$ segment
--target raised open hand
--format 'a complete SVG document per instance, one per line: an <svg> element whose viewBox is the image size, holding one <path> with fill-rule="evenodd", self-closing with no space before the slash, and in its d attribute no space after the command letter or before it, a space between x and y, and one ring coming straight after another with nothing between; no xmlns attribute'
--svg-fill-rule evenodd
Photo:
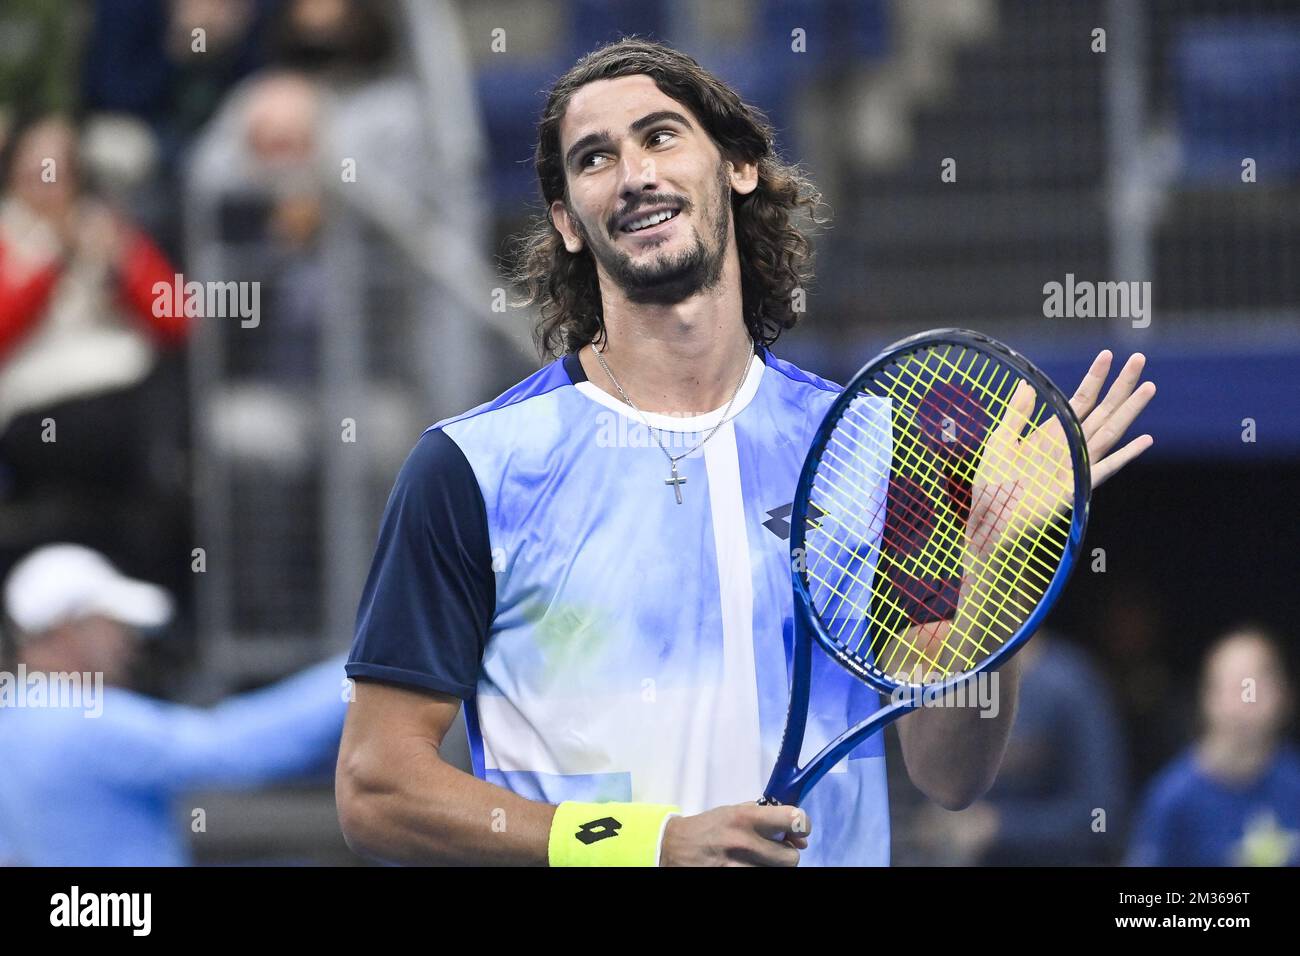
<svg viewBox="0 0 1300 956"><path fill-rule="evenodd" d="M1022 380L1013 393L1005 413L987 438L972 487L971 507L967 525L967 551L977 557L990 555L1003 541L1014 540L1042 526L1072 501L1073 475L1068 444L1059 420L1054 417L1025 434L1025 428L1034 406L1034 390ZM1092 488L1097 487L1153 444L1153 437L1146 433L1111 451L1157 391L1153 382L1138 383L1146 359L1139 352L1130 357L1101 402L1097 403L1111 366L1112 352L1100 352L1069 402L1081 423L1091 465Z"/></svg>

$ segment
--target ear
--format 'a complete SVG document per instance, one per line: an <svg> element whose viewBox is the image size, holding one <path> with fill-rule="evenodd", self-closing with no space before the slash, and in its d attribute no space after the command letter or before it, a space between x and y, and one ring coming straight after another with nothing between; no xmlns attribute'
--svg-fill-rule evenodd
<svg viewBox="0 0 1300 956"><path fill-rule="evenodd" d="M562 236L567 251L574 254L582 251L584 242L570 219L567 208L562 200L554 200L550 207L550 214L552 223Z"/></svg>
<svg viewBox="0 0 1300 956"><path fill-rule="evenodd" d="M727 161L730 184L733 190L742 195L747 195L755 190L758 184L758 175L757 164L752 162L740 162Z"/></svg>

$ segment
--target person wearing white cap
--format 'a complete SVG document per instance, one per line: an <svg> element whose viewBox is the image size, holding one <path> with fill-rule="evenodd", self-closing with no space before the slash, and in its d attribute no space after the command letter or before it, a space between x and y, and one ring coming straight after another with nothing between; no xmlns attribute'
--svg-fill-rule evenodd
<svg viewBox="0 0 1300 956"><path fill-rule="evenodd" d="M0 863L54 866L183 865L190 861L190 846L177 822L177 799L194 790L251 789L284 779L327 774L334 766L346 708L343 656L335 657L261 690L233 697L208 710L148 698L125 687L139 637L170 622L174 603L165 589L124 576L100 553L71 543L38 548L15 565L2 588L6 627L16 651L15 670L0 673Z"/></svg>
<svg viewBox="0 0 1300 956"><path fill-rule="evenodd" d="M125 577L101 554L76 544L55 544L40 548L20 561L11 572L4 587L4 606L14 640L20 646L27 670L35 672L60 671L103 673L103 683L113 686L124 684L135 652L137 633L148 633L170 622L173 612L173 598L159 586Z"/></svg>

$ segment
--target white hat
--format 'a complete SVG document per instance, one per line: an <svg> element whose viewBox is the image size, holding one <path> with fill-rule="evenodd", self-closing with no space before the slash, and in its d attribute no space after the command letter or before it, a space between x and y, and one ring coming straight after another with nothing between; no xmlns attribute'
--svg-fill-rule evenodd
<svg viewBox="0 0 1300 956"><path fill-rule="evenodd" d="M42 633L65 622L98 615L138 628L156 628L168 622L173 614L173 600L165 590L155 585L123 576L102 554L89 548L71 544L54 544L39 548L26 556L11 570L4 587L4 605L8 616L24 636Z"/></svg>

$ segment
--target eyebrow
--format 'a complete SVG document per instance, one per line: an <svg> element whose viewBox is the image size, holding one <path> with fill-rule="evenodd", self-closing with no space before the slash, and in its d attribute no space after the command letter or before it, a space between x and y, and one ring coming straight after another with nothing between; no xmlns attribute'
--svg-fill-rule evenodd
<svg viewBox="0 0 1300 956"><path fill-rule="evenodd" d="M694 127L683 114L672 110L661 110L647 114L632 122L629 127L630 132L639 132L652 125L665 121L673 121L692 131ZM572 166L579 154L593 146L609 142L614 138L608 130L600 130L586 135L577 140L566 153L565 166Z"/></svg>

